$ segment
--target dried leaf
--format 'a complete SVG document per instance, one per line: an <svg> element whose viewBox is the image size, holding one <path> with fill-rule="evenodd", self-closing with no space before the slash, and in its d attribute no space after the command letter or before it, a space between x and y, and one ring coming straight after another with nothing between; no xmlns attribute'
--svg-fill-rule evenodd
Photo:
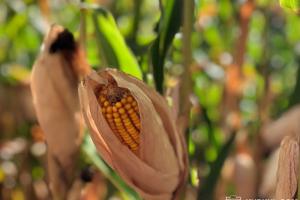
<svg viewBox="0 0 300 200"><path fill-rule="evenodd" d="M276 199L293 199L297 191L297 182L299 175L298 176L299 164L299 142L297 138L292 136L286 136L283 140L280 147L279 159L278 163L277 180L276 195Z"/></svg>
<svg viewBox="0 0 300 200"><path fill-rule="evenodd" d="M294 134L299 135L300 133L300 122L299 124L300 118L300 106L297 106L292 108L288 111L281 117L277 120L266 126L263 131L262 136L263 141L267 148L274 148L278 146L283 138L287 135L292 135Z"/></svg>
<svg viewBox="0 0 300 200"><path fill-rule="evenodd" d="M171 111L163 97L139 80L126 74L111 69L107 69L98 74L94 72L87 76L80 86L79 90L82 109L85 120L90 129L92 138L99 152L109 165L116 170L123 179L146 199L169 199L174 198L174 194L184 180L186 174L187 160L187 156L185 151L183 138L179 135L174 122L176 120L171 116ZM133 152L116 137L106 120L101 111L101 106L97 100L97 90L102 85L108 84L108 77L112 77L119 88L124 88L128 90L137 102L139 111L141 124L140 137L140 145L137 153Z"/></svg>

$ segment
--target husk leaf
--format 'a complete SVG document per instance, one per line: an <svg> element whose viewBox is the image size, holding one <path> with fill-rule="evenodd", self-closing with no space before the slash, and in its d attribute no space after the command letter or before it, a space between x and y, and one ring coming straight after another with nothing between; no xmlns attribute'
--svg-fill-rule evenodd
<svg viewBox="0 0 300 200"><path fill-rule="evenodd" d="M297 191L297 185L299 174L298 176L299 164L299 142L297 138L298 137L290 136L286 136L283 140L281 144L280 149L278 165L277 178L276 195L276 199L292 199L294 198Z"/></svg>
<svg viewBox="0 0 300 200"><path fill-rule="evenodd" d="M288 135L292 135L294 134L299 135L300 133L300 122L299 124L300 118L300 106L295 106L285 113L278 119L265 127L262 136L263 141L267 148L273 149L279 146L283 138Z"/></svg>

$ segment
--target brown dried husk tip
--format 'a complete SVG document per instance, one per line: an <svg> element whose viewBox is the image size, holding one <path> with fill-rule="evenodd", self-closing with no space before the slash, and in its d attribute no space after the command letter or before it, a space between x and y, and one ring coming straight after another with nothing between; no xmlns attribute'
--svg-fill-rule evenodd
<svg viewBox="0 0 300 200"><path fill-rule="evenodd" d="M110 166L116 170L119 175L145 199L175 199L180 188L186 179L187 169L187 155L183 136L178 133L171 111L165 99L154 90L139 80L133 77L116 70L107 69L98 73L93 72L86 77L79 87L80 99L83 113L86 123L90 130L91 136L100 154Z"/></svg>
<svg viewBox="0 0 300 200"><path fill-rule="evenodd" d="M286 136L281 143L278 164L277 178L276 195L276 199L295 199L295 198L297 191L298 182L299 174L299 136Z"/></svg>
<svg viewBox="0 0 300 200"><path fill-rule="evenodd" d="M77 87L80 76L84 76L90 70L84 58L83 53L78 46L74 39L73 35L63 27L58 25L52 25L49 31L45 37L41 52L34 64L32 72L31 83L31 87L35 109L40 124L45 134L47 144L48 162L48 168L50 183L50 187L52 191L52 195L54 199L66 199L67 192L71 186L74 177L74 173L76 158L78 154L81 141L82 123L79 104Z"/></svg>

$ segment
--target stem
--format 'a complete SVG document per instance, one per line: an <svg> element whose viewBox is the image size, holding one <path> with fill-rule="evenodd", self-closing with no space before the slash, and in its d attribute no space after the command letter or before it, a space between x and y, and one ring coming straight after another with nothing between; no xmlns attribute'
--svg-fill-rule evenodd
<svg viewBox="0 0 300 200"><path fill-rule="evenodd" d="M264 90L263 95L258 99L257 104L259 107L258 111L259 121L259 125L256 127L254 132L257 133L253 144L255 149L254 158L256 165L257 172L256 177L256 194L258 194L261 184L263 172L264 154L266 150L264 147L262 137L261 135L263 131L263 126L269 121L269 116L268 116L271 103L271 96L270 79L271 71L269 67L270 65L270 55L269 46L270 40L269 42L270 35L268 27L270 26L269 21L270 23L270 14L264 10L264 15L266 22L266 24L262 34L263 40L263 47L262 60L259 62L258 69L263 78L265 82L263 90Z"/></svg>
<svg viewBox="0 0 300 200"><path fill-rule="evenodd" d="M248 0L239 8L239 25L240 33L236 45L234 56L233 64L228 67L226 74L226 79L224 95L224 108L222 114L223 121L227 121L223 119L226 118L228 114L234 114L240 115L239 108L239 104L241 93L241 84L243 80L243 72L242 68L244 63L244 58L245 54L249 30L249 24L252 13L255 5L253 0ZM228 124L224 123L224 129L231 129L232 124ZM226 134L229 131L225 131Z"/></svg>
<svg viewBox="0 0 300 200"><path fill-rule="evenodd" d="M249 30L249 24L252 13L254 9L254 1L252 0L248 0L241 6L239 14L240 16L240 31L241 31L239 36L238 41L236 45L236 49L234 59L235 57L234 64L239 68L239 72L241 76L242 74L241 70L244 62L244 55L246 51L246 48Z"/></svg>
<svg viewBox="0 0 300 200"><path fill-rule="evenodd" d="M84 49L86 52L86 12L87 12L85 8L81 8L80 11L80 30L79 43L83 50ZM85 2L83 1L85 0L81 0L81 3Z"/></svg>
<svg viewBox="0 0 300 200"><path fill-rule="evenodd" d="M132 29L130 39L134 44L136 43L138 30L139 28L141 13L141 9L143 1L144 0L135 0L134 3L134 15Z"/></svg>
<svg viewBox="0 0 300 200"><path fill-rule="evenodd" d="M297 58L298 67L297 72L297 78L295 86L293 93L290 98L289 103L289 107L295 106L295 105L300 103L300 94L299 96L300 90L300 58L298 55Z"/></svg>
<svg viewBox="0 0 300 200"><path fill-rule="evenodd" d="M184 70L181 76L180 95L180 106L179 115L180 119L183 119L185 123L183 125L182 129L182 133L186 131L185 130L188 125L189 113L191 105L189 99L190 91L191 93L192 82L190 74L190 69L192 62L192 53L191 36L193 27L194 1L192 0L185 0L184 2L183 25L183 62Z"/></svg>
<svg viewBox="0 0 300 200"><path fill-rule="evenodd" d="M163 5L162 0L159 0L159 7L162 12L163 9Z"/></svg>

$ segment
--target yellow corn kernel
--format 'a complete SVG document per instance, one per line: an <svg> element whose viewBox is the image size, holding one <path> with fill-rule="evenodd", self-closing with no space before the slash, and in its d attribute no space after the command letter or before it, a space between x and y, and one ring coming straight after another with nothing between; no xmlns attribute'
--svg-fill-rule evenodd
<svg viewBox="0 0 300 200"><path fill-rule="evenodd" d="M129 104L127 104L124 106L126 110L129 110L131 107L131 105Z"/></svg>
<svg viewBox="0 0 300 200"><path fill-rule="evenodd" d="M125 112L124 108L121 108L117 111L121 114L124 114Z"/></svg>
<svg viewBox="0 0 300 200"><path fill-rule="evenodd" d="M115 118L120 117L119 113L115 112L113 114L114 119Z"/></svg>
<svg viewBox="0 0 300 200"><path fill-rule="evenodd" d="M124 124L126 123L131 124L131 123L127 116L126 117L125 119L122 119Z"/></svg>
<svg viewBox="0 0 300 200"><path fill-rule="evenodd" d="M129 114L131 120L134 121L138 121L139 120L138 116L134 113L130 113L132 114Z"/></svg>
<svg viewBox="0 0 300 200"><path fill-rule="evenodd" d="M105 106L103 107L105 107L109 106L109 102L107 101L105 101L103 105Z"/></svg>
<svg viewBox="0 0 300 200"><path fill-rule="evenodd" d="M121 122L121 119L119 118L115 118L114 121L116 123Z"/></svg>
<svg viewBox="0 0 300 200"><path fill-rule="evenodd" d="M117 112L118 110L114 105L112 108L113 112Z"/></svg>
<svg viewBox="0 0 300 200"><path fill-rule="evenodd" d="M134 121L134 124L139 122L140 121L138 117L136 116L132 116L131 114L130 118L133 123Z"/></svg>
<svg viewBox="0 0 300 200"><path fill-rule="evenodd" d="M127 114L131 114L135 112L134 111L133 109L129 109L127 112L129 113Z"/></svg>
<svg viewBox="0 0 300 200"><path fill-rule="evenodd" d="M121 99L121 102L124 106L127 102L126 98L122 98L124 99Z"/></svg>
<svg viewBox="0 0 300 200"><path fill-rule="evenodd" d="M112 113L113 111L112 112L112 107L110 106L109 105L106 109L107 114L108 113Z"/></svg>
<svg viewBox="0 0 300 200"><path fill-rule="evenodd" d="M133 98L130 96L128 96L127 99L128 102L133 102Z"/></svg>
<svg viewBox="0 0 300 200"><path fill-rule="evenodd" d="M120 102L118 102L114 105L118 108L121 108L122 107L122 103Z"/></svg>
<svg viewBox="0 0 300 200"><path fill-rule="evenodd" d="M121 117L123 119L127 119L129 117L125 114L122 114Z"/></svg>
<svg viewBox="0 0 300 200"><path fill-rule="evenodd" d="M125 130L123 123L121 122L115 122L115 124L117 127L124 128Z"/></svg>

